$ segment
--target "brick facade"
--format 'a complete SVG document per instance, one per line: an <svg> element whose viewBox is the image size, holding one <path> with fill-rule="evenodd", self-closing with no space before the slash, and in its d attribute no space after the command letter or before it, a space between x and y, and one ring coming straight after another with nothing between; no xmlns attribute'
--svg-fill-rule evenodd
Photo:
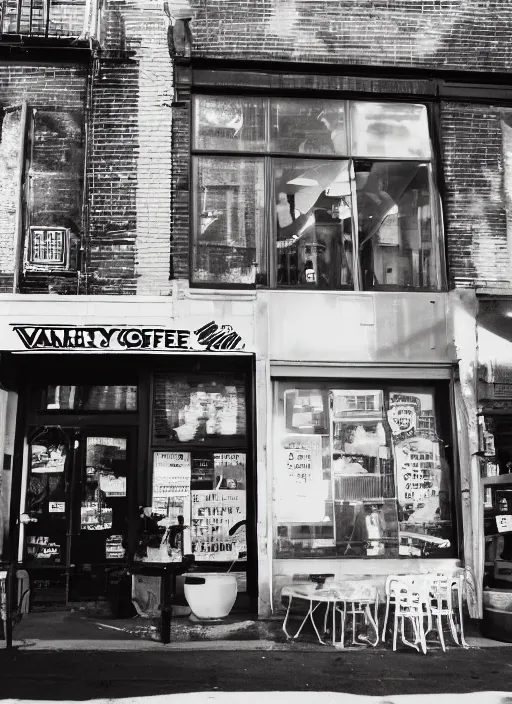
<svg viewBox="0 0 512 704"><path fill-rule="evenodd" d="M60 65L56 63L49 65L26 61L0 64L0 109L6 110L0 152L0 292L13 292L13 273L15 265L15 246L17 222L16 218L20 164L20 134L19 108L25 101L30 108L77 112L84 114L87 72L86 66L76 65ZM29 286L29 290L47 292L55 289L63 292L76 293L76 280L65 279L57 280L53 277L39 277ZM65 186L64 199L70 196Z"/></svg>
<svg viewBox="0 0 512 704"><path fill-rule="evenodd" d="M167 21L162 9L150 1L134 1L130 2L110 2L104 25L103 49L96 62L91 81L91 102L90 158L88 168L89 240L86 285L88 293L169 295L171 158L171 130L172 66L168 51L166 31ZM124 50L129 53L129 59L122 58Z"/></svg>
<svg viewBox="0 0 512 704"><path fill-rule="evenodd" d="M189 278L190 186L189 182L190 112L188 102L173 107L173 67L167 44L168 21L160 4L150 0L109 0L101 12L100 49L90 67L66 63L46 65L27 60L0 64L0 107L13 106L25 98L33 104L85 111L88 154L83 232L84 255L79 280L38 277L28 282L28 290L115 294L170 295L170 278ZM507 38L512 25L512 0L208 0L191 0L192 58L290 62L296 74L288 83L275 79L274 86L297 92L306 86L311 90L334 90L367 92L369 96L396 93L398 82L393 77L333 76L319 80L300 77L300 63L317 64L321 73L327 64L353 67L383 66L401 68L474 71L478 74L508 72L512 51ZM507 246L507 223L503 184L503 155L499 107L474 104L467 100L440 102L441 161L444 183L444 209L450 286L475 287L507 286L510 279L510 258ZM15 124L6 125L0 156L0 291L13 290L16 168L14 148L5 138L16 139ZM404 79L397 90L437 100L428 78ZM184 0L170 1L171 15L186 8ZM252 90L250 79L242 90ZM89 79L89 101L85 96Z"/></svg>
<svg viewBox="0 0 512 704"><path fill-rule="evenodd" d="M445 227L447 244L450 282L451 286L472 287L503 287L510 284L510 261L507 246L507 228L503 187L503 155L500 111L496 107L473 105L464 103L444 103L441 110L442 160L446 190L445 201L446 222Z"/></svg>
<svg viewBox="0 0 512 704"><path fill-rule="evenodd" d="M336 64L379 65L484 71L507 71L512 61L512 48L508 39L512 25L512 3L508 0L207 0L191 0L192 30L194 41L194 55L215 58L293 61Z"/></svg>

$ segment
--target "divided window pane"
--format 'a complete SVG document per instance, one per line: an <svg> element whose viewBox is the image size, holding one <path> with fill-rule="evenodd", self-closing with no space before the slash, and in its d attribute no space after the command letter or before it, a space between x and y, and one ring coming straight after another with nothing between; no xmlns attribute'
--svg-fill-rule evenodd
<svg viewBox="0 0 512 704"><path fill-rule="evenodd" d="M263 236L264 198L264 161L257 158L205 157L196 159L196 195L194 265L194 280L198 282L255 284L256 280L256 261L260 266L260 276L264 276Z"/></svg>
<svg viewBox="0 0 512 704"><path fill-rule="evenodd" d="M410 161L385 162L356 160L355 164L359 233L359 252L363 289L368 290L381 287L407 289L435 289L438 276L436 245L432 232L429 164Z"/></svg>
<svg viewBox="0 0 512 704"><path fill-rule="evenodd" d="M351 153L355 156L365 157L429 159L431 155L427 111L426 106L413 104L395 103L351 102L351 116L352 136Z"/></svg>
<svg viewBox="0 0 512 704"><path fill-rule="evenodd" d="M270 150L274 152L288 152L296 154L305 153L313 154L346 155L347 151L345 112L345 102L297 99L272 99L270 107L270 123L271 127L270 144Z"/></svg>
<svg viewBox="0 0 512 704"><path fill-rule="evenodd" d="M265 109L266 99L260 98L228 98L221 96L197 96L195 102L195 116L194 143L195 149L233 151L263 151L265 146Z"/></svg>
<svg viewBox="0 0 512 704"><path fill-rule="evenodd" d="M323 290L339 290L357 285L363 289L436 290L441 286L441 252L436 201L434 197L427 106L418 104L258 97L195 96L194 121L195 174L194 179L195 208L193 266L193 281L199 284L292 287ZM217 156L202 154L205 150L226 152ZM255 152L254 156L242 155L240 151Z"/></svg>
<svg viewBox="0 0 512 704"><path fill-rule="evenodd" d="M289 159L277 159L273 161L275 201L277 285L282 286L304 286L316 289L337 289L352 285L352 232L349 161L328 161Z"/></svg>

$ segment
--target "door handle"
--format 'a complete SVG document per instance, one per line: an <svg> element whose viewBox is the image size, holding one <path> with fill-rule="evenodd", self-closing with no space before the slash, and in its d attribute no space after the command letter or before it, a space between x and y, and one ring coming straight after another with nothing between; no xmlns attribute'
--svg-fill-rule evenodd
<svg viewBox="0 0 512 704"><path fill-rule="evenodd" d="M27 524L33 522L38 522L38 519L30 516L30 515L26 513L22 513L19 518L19 522L22 524Z"/></svg>

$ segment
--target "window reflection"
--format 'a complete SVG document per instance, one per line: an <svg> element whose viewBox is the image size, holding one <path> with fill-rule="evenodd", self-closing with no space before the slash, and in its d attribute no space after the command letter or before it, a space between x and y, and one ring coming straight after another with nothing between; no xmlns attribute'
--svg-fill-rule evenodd
<svg viewBox="0 0 512 704"><path fill-rule="evenodd" d="M201 158L196 160L198 189L196 215L198 226L195 231L196 238L194 276L195 282L208 282L254 284L256 280L256 271L263 280L265 269L265 258L263 254L263 202L264 196L263 173L263 160L248 158L222 158Z"/></svg>
<svg viewBox="0 0 512 704"><path fill-rule="evenodd" d="M427 112L426 106L417 104L393 103L353 102L351 106L352 134L352 154L362 157L378 157L427 159L431 157Z"/></svg>
<svg viewBox="0 0 512 704"><path fill-rule="evenodd" d="M277 412L274 421L275 436L274 511L276 522L276 553L278 557L358 557L452 557L454 549L451 503L451 475L438 434L433 389L414 387L402 390L335 388L332 382L318 382L312 386L291 381L278 384Z"/></svg>
<svg viewBox="0 0 512 704"><path fill-rule="evenodd" d="M46 392L45 406L47 410L72 410L95 411L137 411L137 385L98 385L84 386L62 385L48 385Z"/></svg>
<svg viewBox="0 0 512 704"><path fill-rule="evenodd" d="M275 208L277 233L277 284L283 286L302 286L319 289L337 289L352 284L352 231L349 162L287 159L277 159L274 163L274 178L276 198Z"/></svg>
<svg viewBox="0 0 512 704"><path fill-rule="evenodd" d="M273 99L271 103L270 111L271 129L271 150L277 152L306 153L347 155L345 113L344 103L339 101L330 101L282 99Z"/></svg>
<svg viewBox="0 0 512 704"><path fill-rule="evenodd" d="M355 165L359 229L359 242L361 269L364 288L368 290L380 286L406 288L435 288L438 277L431 218L429 174L428 163L408 162L384 162L356 160Z"/></svg>
<svg viewBox="0 0 512 704"><path fill-rule="evenodd" d="M195 147L199 149L241 151L260 150L264 148L265 142L265 99L218 96L196 96L194 104L195 112L194 129Z"/></svg>

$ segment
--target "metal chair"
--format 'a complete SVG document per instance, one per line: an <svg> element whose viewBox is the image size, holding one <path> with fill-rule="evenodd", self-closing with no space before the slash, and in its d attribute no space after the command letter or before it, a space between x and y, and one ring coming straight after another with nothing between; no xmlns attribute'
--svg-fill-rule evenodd
<svg viewBox="0 0 512 704"><path fill-rule="evenodd" d="M425 655L427 650L424 626L424 619L428 614L428 596L427 587L424 581L420 579L414 580L402 580L398 578L393 581L392 587L395 607L394 616L393 641L393 650L395 652L399 627L401 627L401 638L403 643L419 651L418 643ZM410 620L413 630L415 639L413 642L406 639L405 634L405 619Z"/></svg>
<svg viewBox="0 0 512 704"><path fill-rule="evenodd" d="M437 629L439 638L443 651L446 651L443 630L442 617L445 616L448 620L452 635L457 645L459 644L454 617L452 597L452 589L453 583L452 576L446 574L440 573L426 576L427 580L429 620L429 627L426 634L432 629L432 617L436 617Z"/></svg>

